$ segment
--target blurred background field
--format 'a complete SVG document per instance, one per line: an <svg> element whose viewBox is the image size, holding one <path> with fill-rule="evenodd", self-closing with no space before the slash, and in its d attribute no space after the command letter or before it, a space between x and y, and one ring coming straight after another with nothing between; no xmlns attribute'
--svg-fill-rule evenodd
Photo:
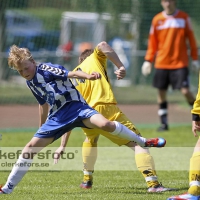
<svg viewBox="0 0 200 200"><path fill-rule="evenodd" d="M82 1L76 0L59 0L55 1L43 0L0 0L0 36L1 40L0 47L0 104L24 103L22 104L36 103L32 100L30 93L26 92L24 81L19 76L16 72L8 68L7 63L7 56L10 45L15 44L21 47L28 47L31 51L36 61L41 62L49 62L58 63L70 70L77 66L77 60L81 50L87 47L94 47L99 42L105 40L115 49L127 69L127 75L125 79L120 81L116 81L114 73L115 67L110 63L108 63L108 71L117 99L120 104L147 104L156 102L156 92L151 86L153 73L147 77L143 77L141 73L141 67L147 46L148 35L152 18L156 14L162 10L159 0L152 0L148 1L142 0L126 0L122 1L102 0L86 0ZM186 0L177 0L177 7L185 11L190 15L198 45L200 47L200 27L199 23L200 18L200 14L198 10L200 3L198 0L193 0L193 3ZM198 84L198 73L191 71L191 87L193 92L196 93ZM169 97L171 102L176 103L184 100L179 94L172 92L169 88Z"/></svg>
<svg viewBox="0 0 200 200"><path fill-rule="evenodd" d="M113 87L113 90L115 94L117 100L119 104L154 104L156 103L156 99L157 91L150 85L140 85L136 86L131 86L120 88L122 87ZM11 104L22 104L26 105L31 104L37 104L36 100L35 99L30 91L26 86L24 81L24 85L20 85L5 83L0 85L0 95L1 93L0 101L0 105ZM172 103L181 104L187 106L187 105L184 98L179 91L172 91L168 90L169 96L169 102Z"/></svg>
<svg viewBox="0 0 200 200"><path fill-rule="evenodd" d="M162 134L162 137L166 138L167 142L166 149L162 149L162 154L155 159L155 164L160 162L161 157L163 160L163 166L164 164L173 166L167 170L157 170L159 180L166 187L178 188L178 191L159 194L148 194L145 182L142 176L135 167L135 165L131 166L134 161L134 153L129 149L126 150L127 155L120 154L118 156L123 159L126 155L130 160L125 161L124 165L130 166L131 170L103 170L99 169L100 163L100 155L98 160L97 158L96 169L94 175L94 184L93 189L89 190L80 189L79 186L82 180L82 165L81 163L78 170L70 169L72 170L48 171L29 171L11 195L0 197L0 199L8 200L13 199L17 200L26 199L43 199L47 200L60 199L89 199L93 200L97 199L104 200L102 199L110 200L117 199L122 200L126 199L139 200L163 200L175 194L186 192L188 185L188 170L173 170L178 164L179 157L175 152L171 156L166 158L163 152L166 152L168 147L179 148L190 147L192 151L196 139L192 135L190 125L184 125L180 126L174 127L169 131ZM0 141L2 151L4 147L23 147L32 136L35 129L31 130L5 131L1 132L3 136L1 142ZM73 132L68 143L68 147L80 147L84 139L81 129L76 128ZM153 127L139 127L144 136L149 137L156 137L158 134ZM108 147L126 148L124 147L118 147L105 138L101 136L98 145L99 148ZM4 184L10 171L4 171L0 170L0 183ZM49 146L51 147L58 147L60 143L59 140ZM68 169L71 164L70 160L65 160L65 164ZM150 150L154 156L156 150L158 155L161 150L158 149ZM119 160L115 160L112 164L114 169L119 161ZM106 157L103 159L107 159L109 165L112 157ZM189 159L183 161L189 166ZM53 159L50 157L50 163L53 163ZM180 156L185 157L182 153Z"/></svg>

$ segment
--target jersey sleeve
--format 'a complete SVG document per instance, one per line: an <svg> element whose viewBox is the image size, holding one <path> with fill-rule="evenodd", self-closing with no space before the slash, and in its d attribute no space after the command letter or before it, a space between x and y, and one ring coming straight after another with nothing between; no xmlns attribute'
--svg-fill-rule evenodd
<svg viewBox="0 0 200 200"><path fill-rule="evenodd" d="M62 66L58 65L54 65L49 63L48 64L44 64L42 65L42 69L44 72L44 76L49 79L52 80L58 79L64 81L68 80L67 79L67 78L69 71Z"/></svg>
<svg viewBox="0 0 200 200"><path fill-rule="evenodd" d="M194 34L192 28L191 22L189 17L186 18L186 23L187 35L189 40L190 46L190 51L191 51L190 53L193 60L198 60L198 51L196 42Z"/></svg>
<svg viewBox="0 0 200 200"><path fill-rule="evenodd" d="M94 49L94 56L101 64L104 68L106 67L106 63L107 59L106 55L104 54L100 51L99 51L97 47Z"/></svg>
<svg viewBox="0 0 200 200"><path fill-rule="evenodd" d="M148 44L147 51L145 56L145 60L148 61L153 62L155 55L157 51L157 45L158 43L156 37L155 21L153 18L151 25L150 31L148 39Z"/></svg>

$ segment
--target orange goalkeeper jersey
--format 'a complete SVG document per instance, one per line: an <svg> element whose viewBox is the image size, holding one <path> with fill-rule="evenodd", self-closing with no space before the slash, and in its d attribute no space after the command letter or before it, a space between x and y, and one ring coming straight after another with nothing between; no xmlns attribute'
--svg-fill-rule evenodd
<svg viewBox="0 0 200 200"><path fill-rule="evenodd" d="M153 18L150 31L148 43L148 48L146 53L145 60L152 62L154 61L154 57L156 56L155 61L155 65L154 63L155 68L164 69L175 69L182 68L188 66L188 40L190 47L190 53L193 60L198 60L198 54L197 47L194 35L191 26L190 20L187 14L182 11L177 10L173 15L167 15L164 11L158 14Z"/></svg>
<svg viewBox="0 0 200 200"><path fill-rule="evenodd" d="M78 66L73 71L80 70L89 74L93 72L99 72L101 75L101 79L95 80L96 81L78 79L74 79L72 80L77 90L81 93L83 97L90 106L94 108L97 104L115 104L117 103L113 93L112 90L109 79L107 75L107 59L105 55L101 52L99 51L97 47L94 49L94 53L93 53L88 57Z"/></svg>

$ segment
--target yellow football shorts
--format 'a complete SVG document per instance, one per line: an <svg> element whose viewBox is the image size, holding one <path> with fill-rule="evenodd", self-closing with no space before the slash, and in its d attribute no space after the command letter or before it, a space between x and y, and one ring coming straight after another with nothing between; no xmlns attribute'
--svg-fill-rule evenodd
<svg viewBox="0 0 200 200"><path fill-rule="evenodd" d="M138 130L133 124L118 107L114 104L100 104L102 105L97 105L94 109L98 111L100 113L106 118L111 121L117 121L124 125L131 130L137 134L140 134ZM100 129L90 129L82 128L84 132L85 135L87 136L90 143L94 143L95 138L99 136L99 135L103 135L114 143L115 143L121 146L126 144L130 141L113 135Z"/></svg>

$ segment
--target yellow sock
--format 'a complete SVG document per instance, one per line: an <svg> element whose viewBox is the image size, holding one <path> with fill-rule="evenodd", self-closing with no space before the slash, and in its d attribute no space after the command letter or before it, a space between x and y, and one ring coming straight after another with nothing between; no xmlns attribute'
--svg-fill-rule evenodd
<svg viewBox="0 0 200 200"><path fill-rule="evenodd" d="M97 157L97 143L93 143L83 142L82 149L82 156L84 167L83 171L87 171L91 172L94 171L94 167Z"/></svg>
<svg viewBox="0 0 200 200"><path fill-rule="evenodd" d="M200 152L194 152L190 160L190 166L189 179L190 187L188 191L188 193L196 196L200 195Z"/></svg>
<svg viewBox="0 0 200 200"><path fill-rule="evenodd" d="M156 171L155 170L155 166L153 158L150 154L146 153L139 153L135 155L135 159L138 170L142 173L143 177L144 177L147 184L147 187L154 187L159 185L159 183L157 179Z"/></svg>

